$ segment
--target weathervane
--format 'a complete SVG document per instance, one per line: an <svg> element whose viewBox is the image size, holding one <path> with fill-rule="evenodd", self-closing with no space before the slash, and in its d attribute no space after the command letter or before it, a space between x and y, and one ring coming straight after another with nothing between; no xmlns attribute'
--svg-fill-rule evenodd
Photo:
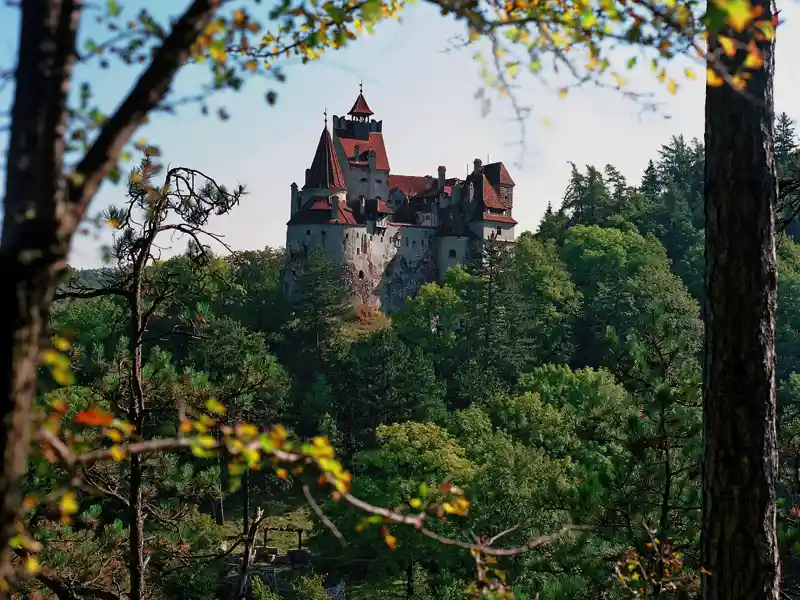
<svg viewBox="0 0 800 600"><path fill-rule="evenodd" d="M360 94L363 94L363 78L360 82Z"/></svg>
<svg viewBox="0 0 800 600"><path fill-rule="evenodd" d="M324 113L324 120L325 126L327 129L327 108L325 108Z"/></svg>

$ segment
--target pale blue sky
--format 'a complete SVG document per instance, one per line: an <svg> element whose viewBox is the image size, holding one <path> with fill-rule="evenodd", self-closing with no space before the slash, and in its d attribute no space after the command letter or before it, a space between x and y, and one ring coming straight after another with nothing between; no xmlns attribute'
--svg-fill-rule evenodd
<svg viewBox="0 0 800 600"><path fill-rule="evenodd" d="M287 83L277 84L278 102L273 108L264 102L265 82L253 81L241 92L225 97L231 119L224 124L214 117L202 117L196 107L185 108L176 116L157 116L145 132L149 140L159 144L168 163L203 169L223 183L243 183L250 193L231 215L214 220L211 227L236 249L284 245L289 208L289 187L293 180L300 184L313 156L325 107L330 114L346 114L357 95L359 81L363 78L365 95L377 118L381 120L393 174L435 175L438 164L445 165L450 175L463 175L474 158L504 161L516 182L515 211L520 230L535 229L548 200L558 206L568 178L570 160L580 165L613 163L634 182L658 148L674 134L703 137L703 83L684 81L676 97L664 92L646 68L634 76L631 85L641 91L654 92L663 103L661 113L646 113L616 92L587 87L559 99L556 83L544 84L531 78L523 79L517 95L534 110L527 125L525 154L520 168L519 129L508 102L495 99L491 113L484 118L473 93L482 85L471 52L446 52L449 38L463 30L427 5L409 8L402 24L385 23L374 34L309 65L287 64ZM776 101L778 109L800 120L800 80L797 62L800 51L800 8L794 1L780 5L786 23L779 33L776 65ZM77 78L91 80L105 109L110 110L131 84L136 70L105 72L79 70ZM0 10L0 67L7 68L16 60L17 10L1 5ZM80 268L100 264L99 241L83 235L75 243L71 261ZM123 190L107 182L92 205L93 212L121 198ZM161 0L163 9L176 13L188 3L182 0ZM195 76L186 74L177 85L190 91ZM131 14L148 1L122 3ZM0 111L10 104L9 92L0 96ZM689 62L677 62L673 67L678 75ZM8 139L0 135L0 146L5 148ZM86 25L83 33L91 33L93 25Z"/></svg>

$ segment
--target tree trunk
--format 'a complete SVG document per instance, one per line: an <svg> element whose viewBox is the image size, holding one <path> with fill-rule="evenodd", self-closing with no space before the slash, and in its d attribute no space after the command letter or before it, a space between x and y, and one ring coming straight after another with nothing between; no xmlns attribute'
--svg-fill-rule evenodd
<svg viewBox="0 0 800 600"><path fill-rule="evenodd" d="M131 457L130 490L129 500L130 504L130 514L131 522L129 526L129 560L130 600L141 600L144 596L144 551L143 530L144 518L142 496L142 488L143 470L140 456L135 455Z"/></svg>
<svg viewBox="0 0 800 600"><path fill-rule="evenodd" d="M250 476L249 469L246 468L242 476L242 489L243 513L243 534L247 535L250 529Z"/></svg>
<svg viewBox="0 0 800 600"><path fill-rule="evenodd" d="M412 599L415 593L414 578L414 563L413 556L409 558L408 563L406 569L406 599Z"/></svg>
<svg viewBox="0 0 800 600"><path fill-rule="evenodd" d="M777 600L779 596L779 562L776 529L775 485L777 470L775 376L775 319L777 278L774 219L777 192L773 144L773 97L774 41L758 43L765 61L763 68L752 72L746 96L727 86L706 88L705 178L706 244L706 330L704 383L704 412L705 446L703 482L703 566L712 574L703 577L703 597L707 600ZM757 0L752 6L763 9L763 18L770 19L776 12L767 0ZM727 68L734 71L743 59L742 52L734 58L722 56ZM720 44L711 36L708 51L714 51ZM748 41L743 33L738 39Z"/></svg>
<svg viewBox="0 0 800 600"><path fill-rule="evenodd" d="M226 453L223 448L219 453L218 462L220 469L220 493L219 498L214 501L215 505L216 523L221 526L225 524L225 498L227 494L229 486L228 467L228 461ZM218 443L222 446L222 436L220 430L216 428L215 435Z"/></svg>
<svg viewBox="0 0 800 600"><path fill-rule="evenodd" d="M67 0L32 0L22 3L19 54L8 151L2 239L0 243L0 271L3 275L4 307L0 330L0 503L0 575L8 575L10 566L9 539L16 534L15 525L21 501L20 479L25 475L30 442L30 409L36 390L38 356L58 275L65 265L74 225L65 209L65 189L60 183L64 146L62 135L66 114L66 99L71 73L79 8Z"/></svg>

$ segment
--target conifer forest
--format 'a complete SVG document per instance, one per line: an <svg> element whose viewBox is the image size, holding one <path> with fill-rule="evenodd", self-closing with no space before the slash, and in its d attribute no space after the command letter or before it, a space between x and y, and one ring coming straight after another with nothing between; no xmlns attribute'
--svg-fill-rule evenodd
<svg viewBox="0 0 800 600"><path fill-rule="evenodd" d="M30 600L455 600L800 599L800 148L794 120L773 108L774 49L779 10L767 0L600 0L426 2L464 28L467 44L482 48L475 66L486 84L478 97L499 93L521 114L513 82L520 70L539 74L556 63L578 79L623 89L621 73L636 66L608 50L610 44L647 52L657 82L676 92L671 63L679 57L698 56L706 79L705 139L672 136L642 165L641 178L628 180L614 164L572 165L569 180L536 227L508 243L490 235L463 263L422 288L391 315L354 300L338 264L316 249L291 258L283 247L223 251L210 223L237 210L245 190L166 156L136 132L154 115L167 119L192 104L209 118L229 118L219 92L237 92L257 76L283 83L282 59L295 56L298 67L357 40L406 8L404 0L245 2L194 0L167 17L127 10L117 1L25 0L7 9L20 16L16 65L0 65L0 92L10 83L10 110L1 122L6 140L0 268L0 597ZM96 107L95 88L72 73L86 63L102 70L140 69L110 113ZM114 230L101 268L70 267L70 246L94 226ZM101 185L117 185L114 206L88 210ZM177 236L187 251L168 257L160 251ZM78 26L91 20L107 35L87 38ZM195 83L176 78L182 69L195 69ZM267 108L279 100L271 87L264 96Z"/></svg>

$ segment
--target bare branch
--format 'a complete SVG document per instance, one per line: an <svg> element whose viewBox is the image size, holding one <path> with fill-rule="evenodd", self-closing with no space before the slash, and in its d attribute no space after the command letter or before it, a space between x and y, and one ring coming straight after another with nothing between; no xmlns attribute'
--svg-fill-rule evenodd
<svg viewBox="0 0 800 600"><path fill-rule="evenodd" d="M120 154L135 132L144 122L148 114L168 93L172 80L190 57L190 49L197 38L208 24L221 4L221 0L194 0L189 8L175 23L168 37L156 52L149 66L139 78L129 94L106 123L92 146L77 166L70 180L69 197L75 212L75 226L82 217L90 200L95 194L104 178L111 172Z"/></svg>
<svg viewBox="0 0 800 600"><path fill-rule="evenodd" d="M307 484L303 484L302 488L305 499L316 515L342 545L346 546L347 542L343 535L334 524L324 513L314 499Z"/></svg>

